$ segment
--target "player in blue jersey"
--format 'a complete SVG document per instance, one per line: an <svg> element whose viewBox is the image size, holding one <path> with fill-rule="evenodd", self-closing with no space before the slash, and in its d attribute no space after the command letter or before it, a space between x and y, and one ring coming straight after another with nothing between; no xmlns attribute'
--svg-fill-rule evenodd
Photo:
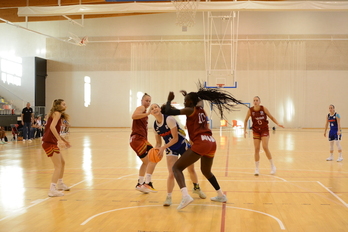
<svg viewBox="0 0 348 232"><path fill-rule="evenodd" d="M330 157L325 160L329 161L333 160L334 142L336 142L337 147L339 155L337 161L338 162L339 162L343 161L342 152L342 148L340 142L342 136L341 133L340 115L339 114L335 112L335 106L330 104L329 109L330 113L327 115L326 120L324 135L326 138L326 134L329 123L330 125L330 129L328 137L328 139L330 143Z"/></svg>
<svg viewBox="0 0 348 232"><path fill-rule="evenodd" d="M151 114L155 117L154 128L156 143L155 148L159 148L159 154L163 156L163 152L166 151L167 166L169 173L167 180L167 196L163 206L170 206L172 202L172 194L175 183L174 176L172 169L174 163L178 160L179 156L183 154L191 146L186 137L186 135L183 129L181 129L174 117L165 115L163 113L165 109L165 106L163 106L162 110L158 104L152 104L150 107ZM206 195L201 191L198 181L197 175L194 169L194 165L192 164L187 168L194 186L193 188L193 192L198 194L200 198L205 199ZM162 141L161 136L165 143L162 147Z"/></svg>

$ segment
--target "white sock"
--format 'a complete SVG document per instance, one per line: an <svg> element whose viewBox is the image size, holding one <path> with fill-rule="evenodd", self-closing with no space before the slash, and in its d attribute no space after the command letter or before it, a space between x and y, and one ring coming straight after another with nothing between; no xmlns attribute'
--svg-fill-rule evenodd
<svg viewBox="0 0 348 232"><path fill-rule="evenodd" d="M167 193L167 197L172 197L172 193Z"/></svg>
<svg viewBox="0 0 348 232"><path fill-rule="evenodd" d="M330 158L333 158L333 153L330 153Z"/></svg>
<svg viewBox="0 0 348 232"><path fill-rule="evenodd" d="M50 187L50 191L56 191L56 183L51 183Z"/></svg>
<svg viewBox="0 0 348 232"><path fill-rule="evenodd" d="M188 196L189 196L188 191L186 187L184 187L180 189L183 197Z"/></svg>
<svg viewBox="0 0 348 232"><path fill-rule="evenodd" d="M221 189L217 190L216 191L219 197L222 197L223 195L223 193Z"/></svg>
<svg viewBox="0 0 348 232"><path fill-rule="evenodd" d="M63 183L63 179L58 179L57 185L58 184L62 184Z"/></svg>
<svg viewBox="0 0 348 232"><path fill-rule="evenodd" d="M139 176L138 181L139 184L143 184L144 182L144 176Z"/></svg>
<svg viewBox="0 0 348 232"><path fill-rule="evenodd" d="M151 182L151 180L152 174L150 174L146 173L145 180L146 185L147 184Z"/></svg>
<svg viewBox="0 0 348 232"><path fill-rule="evenodd" d="M261 161L255 161L256 170L257 169L259 169L259 162Z"/></svg>
<svg viewBox="0 0 348 232"><path fill-rule="evenodd" d="M339 156L339 158L342 158L342 153L340 151Z"/></svg>
<svg viewBox="0 0 348 232"><path fill-rule="evenodd" d="M269 161L271 165L271 167L274 167L273 160L271 159L269 159Z"/></svg>

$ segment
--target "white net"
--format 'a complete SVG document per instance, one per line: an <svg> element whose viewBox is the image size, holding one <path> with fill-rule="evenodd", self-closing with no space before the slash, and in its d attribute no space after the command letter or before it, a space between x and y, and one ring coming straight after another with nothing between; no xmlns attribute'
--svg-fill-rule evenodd
<svg viewBox="0 0 348 232"><path fill-rule="evenodd" d="M195 17L197 8L200 1L201 0L172 0L172 2L174 5L177 11L176 14L177 18L176 19L176 24L183 27L190 27L194 25L195 23Z"/></svg>

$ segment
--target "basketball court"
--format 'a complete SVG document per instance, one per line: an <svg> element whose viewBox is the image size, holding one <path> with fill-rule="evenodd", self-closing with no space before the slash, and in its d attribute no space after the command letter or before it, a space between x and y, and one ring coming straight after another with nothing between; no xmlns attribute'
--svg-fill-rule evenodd
<svg viewBox="0 0 348 232"><path fill-rule="evenodd" d="M65 136L72 143L72 148L62 151L66 160L66 167L64 181L71 189L62 197L48 197L47 194L53 169L51 161L44 153L39 140L35 140L31 143L16 141L0 146L0 231L132 231L136 232L193 231L268 231L348 231L348 170L345 164L348 160L346 153L348 145L342 140L344 162L336 162L337 154L335 149L335 161L327 162L329 143L323 135L323 130L309 129L281 129L271 132L270 147L277 170L276 175L270 175L270 166L265 154L261 151L260 176L254 176L253 141L252 137L243 138L243 129L233 129L228 127L221 130L213 129L218 147L212 170L229 200L226 204L212 202L209 198L216 195L213 188L200 172L199 163L195 165L201 187L208 199L201 199L193 193L194 202L180 211L176 209L181 199L181 194L176 184L173 194L173 204L167 208L162 205L166 197L166 185L167 171L165 158L157 165L152 180L157 193L144 194L135 190L140 162L128 144L130 132L129 128L112 129L98 128L72 128L70 134ZM149 141L155 143L152 129L149 129ZM192 190L192 184L185 171L187 186Z"/></svg>

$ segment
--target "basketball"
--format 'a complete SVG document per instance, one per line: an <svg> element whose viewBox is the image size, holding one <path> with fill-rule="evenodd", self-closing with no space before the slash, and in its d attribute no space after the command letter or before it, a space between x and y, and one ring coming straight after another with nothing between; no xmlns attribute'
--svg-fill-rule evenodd
<svg viewBox="0 0 348 232"><path fill-rule="evenodd" d="M161 157L158 155L159 149L153 148L149 150L148 153L148 158L150 162L157 163L161 160L163 156Z"/></svg>

